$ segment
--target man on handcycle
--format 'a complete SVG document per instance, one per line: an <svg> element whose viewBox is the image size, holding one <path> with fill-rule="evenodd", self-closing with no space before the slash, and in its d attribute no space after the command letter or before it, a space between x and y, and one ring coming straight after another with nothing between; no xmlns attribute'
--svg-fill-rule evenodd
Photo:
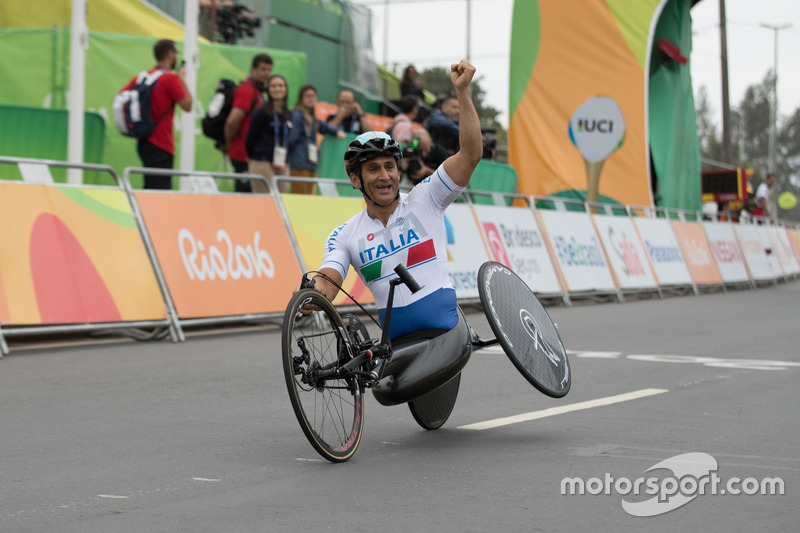
<svg viewBox="0 0 800 533"><path fill-rule="evenodd" d="M444 218L445 209L463 192L482 156L482 139L479 119L471 97L470 86L476 69L464 59L458 64L451 65L451 78L460 106L459 151L445 160L433 174L418 184L408 194L399 192L401 151L397 142L385 133L372 131L361 135L349 145L344 157L346 170L353 187L361 191L366 203L364 210L333 230L328 238L322 263L315 278L315 287L330 300L334 300L351 264L375 297L380 323L384 322L391 278L395 277L394 267L400 263L407 268L423 288L413 295L407 287L399 287L395 295L389 338L393 340L410 333L426 329L452 329L458 322L456 293L450 282L447 270L446 230Z"/></svg>

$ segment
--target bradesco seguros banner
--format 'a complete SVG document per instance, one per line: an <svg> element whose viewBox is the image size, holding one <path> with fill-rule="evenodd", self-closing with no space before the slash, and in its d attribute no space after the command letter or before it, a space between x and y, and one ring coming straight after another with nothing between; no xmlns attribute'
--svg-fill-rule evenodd
<svg viewBox="0 0 800 533"><path fill-rule="evenodd" d="M608 258L621 288L626 289L635 289L656 288L656 282L645 252L630 218L624 217L601 215L594 215L592 217L604 246Z"/></svg>
<svg viewBox="0 0 800 533"><path fill-rule="evenodd" d="M477 218L492 259L505 265L514 271L536 293L561 293L561 287L545 243L538 226L534 213L530 209L487 205L473 205Z"/></svg>
<svg viewBox="0 0 800 533"><path fill-rule="evenodd" d="M364 199L352 197L329 197L295 194L281 194L281 201L284 207L304 264L307 270L316 270L322 262L326 242L332 231L364 208ZM361 304L374 303L374 298L369 290L351 267L343 284L343 289L352 296L354 300ZM334 300L334 304L353 304L341 291Z"/></svg>
<svg viewBox="0 0 800 533"><path fill-rule="evenodd" d="M718 284L723 281L714 259L706 237L700 224L695 222L674 221L670 222L681 249L691 276L695 283L699 285L707 285Z"/></svg>
<svg viewBox="0 0 800 533"><path fill-rule="evenodd" d="M301 279L300 268L274 198L260 195L207 195L146 191L137 191L135 195L178 314L180 318L190 318L282 312Z"/></svg>
<svg viewBox="0 0 800 533"><path fill-rule="evenodd" d="M3 229L0 239L0 321L5 325L31 325L114 322L164 319L166 315L166 308L125 193L119 189L36 185L21 183L0 183L0 223Z"/></svg>
<svg viewBox="0 0 800 533"><path fill-rule="evenodd" d="M477 274L481 265L488 260L488 254L482 243L481 234L472 210L468 204L451 204L447 209L445 215L445 222L447 234L448 269L451 282L459 299L466 298L478 298Z"/></svg>
<svg viewBox="0 0 800 533"><path fill-rule="evenodd" d="M538 212L543 222L557 262L567 286L567 291L589 291L614 292L616 288L600 242L588 214L542 210Z"/></svg>

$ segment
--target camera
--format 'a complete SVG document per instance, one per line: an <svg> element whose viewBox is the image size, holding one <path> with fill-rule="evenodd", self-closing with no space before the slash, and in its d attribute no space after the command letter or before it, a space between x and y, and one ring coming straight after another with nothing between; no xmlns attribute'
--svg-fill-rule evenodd
<svg viewBox="0 0 800 533"><path fill-rule="evenodd" d="M222 37L222 42L229 44L235 44L237 40L244 36L253 37L255 29L260 28L261 24L261 19L248 7L243 5L235 4L231 7L220 7L217 12L217 30Z"/></svg>

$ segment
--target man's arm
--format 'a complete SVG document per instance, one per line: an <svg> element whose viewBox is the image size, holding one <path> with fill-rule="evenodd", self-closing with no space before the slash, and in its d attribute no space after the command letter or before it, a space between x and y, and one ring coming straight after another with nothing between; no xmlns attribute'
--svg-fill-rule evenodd
<svg viewBox="0 0 800 533"><path fill-rule="evenodd" d="M460 109L459 130L459 151L444 162L444 168L455 184L463 187L467 186L475 169L481 158L483 150L480 124L476 109L473 104L469 87L476 69L464 59L460 63L451 65L451 80L454 86Z"/></svg>
<svg viewBox="0 0 800 533"><path fill-rule="evenodd" d="M185 71L186 73L185 66L180 69L178 76L185 95L185 97L177 101L178 106L186 112L191 111L192 107L192 96L185 82Z"/></svg>
<svg viewBox="0 0 800 533"><path fill-rule="evenodd" d="M245 116L245 111L242 109L234 107L230 112L225 123L224 130L225 146L230 147L240 130L242 122Z"/></svg>

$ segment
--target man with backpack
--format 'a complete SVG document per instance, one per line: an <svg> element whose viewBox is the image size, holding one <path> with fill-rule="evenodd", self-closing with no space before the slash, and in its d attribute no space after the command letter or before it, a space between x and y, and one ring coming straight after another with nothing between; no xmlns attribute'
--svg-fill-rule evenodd
<svg viewBox="0 0 800 533"><path fill-rule="evenodd" d="M273 64L272 58L267 54L259 54L253 57L249 77L240 83L234 92L231 110L225 120L224 131L224 143L223 150L230 158L235 173L246 173L248 169L247 155L244 143L249 128L250 116L254 110L263 104L263 93L271 75ZM251 192L250 181L237 179L235 183L235 192Z"/></svg>
<svg viewBox="0 0 800 533"><path fill-rule="evenodd" d="M173 73L177 63L178 50L174 41L163 38L154 45L154 55L157 63L154 68L133 78L122 90L120 94L134 90L138 91L137 102L140 106L143 122L148 123L142 130L136 130L125 134L138 137L137 150L144 167L172 169L174 162L174 143L173 120L175 103L187 112L191 110L193 99L184 81L185 68L181 67L178 74ZM153 175L144 175L144 189L171 189L171 176ZM133 126L128 115L129 126Z"/></svg>

